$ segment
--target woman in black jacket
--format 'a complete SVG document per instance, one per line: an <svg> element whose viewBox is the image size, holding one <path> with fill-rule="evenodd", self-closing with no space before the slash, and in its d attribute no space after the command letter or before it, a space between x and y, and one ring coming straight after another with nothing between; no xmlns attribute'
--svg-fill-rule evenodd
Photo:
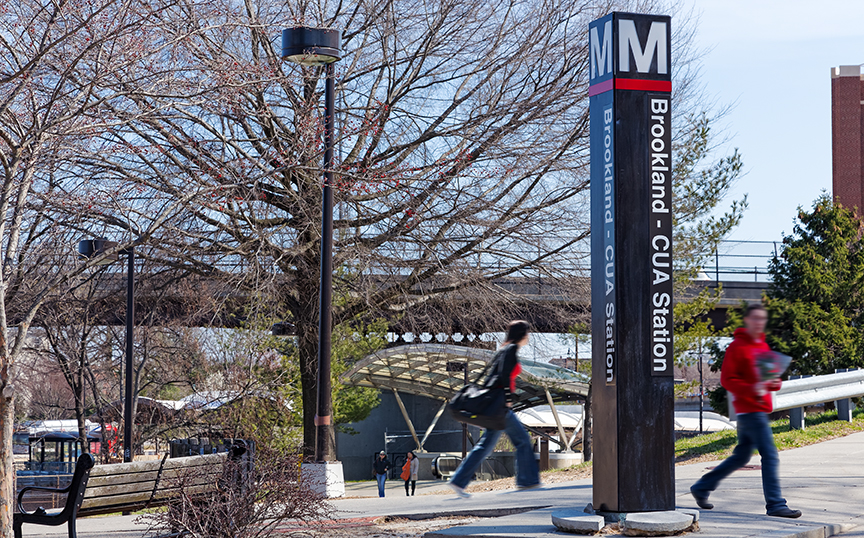
<svg viewBox="0 0 864 538"><path fill-rule="evenodd" d="M385 497L385 486L387 471L392 467L386 456L386 452L382 450L379 454L379 456L373 463L373 469L378 485L379 497Z"/></svg>
<svg viewBox="0 0 864 538"><path fill-rule="evenodd" d="M535 459L530 437L512 410L507 411L505 430L485 430L480 440L452 476L448 484L459 497L466 498L471 496L464 490L483 461L493 450L502 432L505 431L516 449L516 484L518 489L532 489L540 486L539 468ZM517 355L518 349L528 343L529 325L524 321L514 321L509 324L504 344L495 355L492 372L483 385L489 387L503 387L506 397L506 406L511 407L511 394L515 389L515 380L521 371Z"/></svg>

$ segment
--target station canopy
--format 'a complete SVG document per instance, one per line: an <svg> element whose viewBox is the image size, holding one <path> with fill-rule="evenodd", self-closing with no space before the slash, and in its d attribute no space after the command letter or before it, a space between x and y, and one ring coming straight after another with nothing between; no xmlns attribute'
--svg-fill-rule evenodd
<svg viewBox="0 0 864 538"><path fill-rule="evenodd" d="M390 390L445 400L449 400L465 383L465 368L467 363L467 379L473 382L486 365L494 359L495 352L490 350L435 343L420 343L392 347L377 352L359 361L343 377L343 381L350 385ZM587 375L546 363L541 363L529 360L520 360L522 372L516 381L516 391L513 397L513 411L553 403L578 402L583 402L587 394L589 379Z"/></svg>

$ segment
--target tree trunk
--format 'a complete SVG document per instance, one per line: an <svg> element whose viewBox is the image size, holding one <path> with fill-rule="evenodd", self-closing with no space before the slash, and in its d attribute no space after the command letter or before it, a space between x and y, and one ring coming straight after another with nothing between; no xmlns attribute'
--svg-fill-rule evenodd
<svg viewBox="0 0 864 538"><path fill-rule="evenodd" d="M99 446L99 463L107 463L109 460L109 451L108 447L110 436L104 416L104 408L103 399L100 395L99 388L92 371L88 369L87 372L88 378L92 392L93 401L98 414L98 420L100 425L101 439Z"/></svg>
<svg viewBox="0 0 864 538"><path fill-rule="evenodd" d="M314 314L305 318L295 317L296 320L303 319L305 320L295 325L298 338L298 350L303 410L303 457L314 455L316 439L316 429L314 421L317 405L317 354L318 346L316 317Z"/></svg>
<svg viewBox="0 0 864 538"><path fill-rule="evenodd" d="M85 420L86 390L84 372L84 364L79 363L78 370L76 376L76 383L74 387L75 393L75 414L77 422L78 434L82 442L82 451L89 453L90 450Z"/></svg>
<svg viewBox="0 0 864 538"><path fill-rule="evenodd" d="M89 443L87 434L87 430L83 413L79 413L76 408L76 416L78 432L79 439L82 441L82 452L89 453L90 451Z"/></svg>
<svg viewBox="0 0 864 538"><path fill-rule="evenodd" d="M15 489L15 482L14 459L12 447L14 414L14 399L5 397L0 393L0 538L13 538L13 520Z"/></svg>

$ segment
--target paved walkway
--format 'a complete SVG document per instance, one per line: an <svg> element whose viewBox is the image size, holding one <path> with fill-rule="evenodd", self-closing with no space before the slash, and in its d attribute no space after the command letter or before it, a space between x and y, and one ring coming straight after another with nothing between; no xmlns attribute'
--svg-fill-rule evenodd
<svg viewBox="0 0 864 538"><path fill-rule="evenodd" d="M374 498L378 498L377 482L374 480L366 480L368 481L346 483L345 487L346 491L345 498L350 499L357 497ZM431 480L429 481L417 481L415 492L415 496L421 496L436 492L451 491L444 481L440 480ZM392 480L388 479L385 483L385 492L386 498L397 497L406 497L404 486L404 482L400 479Z"/></svg>
<svg viewBox="0 0 864 538"><path fill-rule="evenodd" d="M760 537L821 538L835 535L864 538L864 432L814 445L781 452L781 485L790 507L802 510L805 516L795 521L768 517L764 513L760 470L739 471L727 479L711 497L716 509L701 512L699 532L691 535L702 538ZM549 514L552 510L582 508L592 500L591 479L547 486L538 490L478 493L465 500L449 495L419 495L443 487L441 483L418 484L418 495L406 498L401 481L389 481L386 498L358 496L377 493L373 483L348 484L348 494L358 497L332 501L339 518L429 514L433 515L470 514L500 515L532 508L537 510L486 521L427 534L427 538L549 538L563 535L554 533ZM122 517L90 518L79 520L79 537L110 536L141 537L144 532L134 524L132 516ZM677 503L680 508L696 508L689 494L689 486L715 462L676 467ZM66 529L25 526L25 536L63 536ZM758 455L750 463L758 465Z"/></svg>

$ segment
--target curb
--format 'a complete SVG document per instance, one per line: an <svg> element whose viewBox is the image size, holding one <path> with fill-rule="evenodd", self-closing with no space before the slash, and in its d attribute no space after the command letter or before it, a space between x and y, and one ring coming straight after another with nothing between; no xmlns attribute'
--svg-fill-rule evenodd
<svg viewBox="0 0 864 538"><path fill-rule="evenodd" d="M797 532L790 533L788 530L779 530L755 536L752 538L827 538L848 532L859 528L864 530L858 523L839 523L837 524L830 524L817 527L803 527Z"/></svg>
<svg viewBox="0 0 864 538"><path fill-rule="evenodd" d="M851 531L859 527L858 524L829 524L821 526L803 527L799 531L790 533L788 530L779 530L757 535L752 538L827 538Z"/></svg>

